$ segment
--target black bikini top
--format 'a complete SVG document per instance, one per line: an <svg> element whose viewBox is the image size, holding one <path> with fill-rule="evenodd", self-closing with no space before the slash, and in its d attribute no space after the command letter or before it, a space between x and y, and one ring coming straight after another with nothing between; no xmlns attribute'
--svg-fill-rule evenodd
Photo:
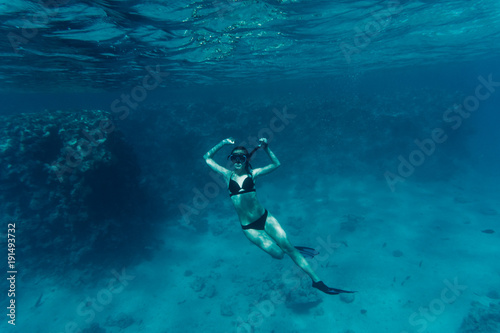
<svg viewBox="0 0 500 333"><path fill-rule="evenodd" d="M238 183L234 180L231 178L229 182L228 189L230 193L230 197L234 196L235 195L239 195L244 193L255 192L255 185L253 179L249 174L246 179L243 182L242 187L240 187Z"/></svg>

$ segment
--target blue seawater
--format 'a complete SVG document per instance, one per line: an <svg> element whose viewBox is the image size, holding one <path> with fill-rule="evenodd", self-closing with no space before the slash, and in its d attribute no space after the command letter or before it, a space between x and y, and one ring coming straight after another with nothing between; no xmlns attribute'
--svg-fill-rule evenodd
<svg viewBox="0 0 500 333"><path fill-rule="evenodd" d="M0 286L1 332L83 333L147 332L324 333L500 332L500 170L500 2L493 0L463 1L394 0L336 1L314 0L95 0L0 0L0 246L4 264ZM257 149L250 162L257 174L269 167L273 172L254 178L257 192L229 198L227 186L231 172L222 177L206 165L203 155L227 138L251 151L265 138L269 149ZM227 143L213 155L213 161L229 171L235 167L228 158L234 146ZM311 276L334 288L357 291L353 294L328 295L311 287ZM244 225L266 209L270 213L264 230L241 231ZM304 259L293 252L293 245L312 247L320 254Z"/></svg>

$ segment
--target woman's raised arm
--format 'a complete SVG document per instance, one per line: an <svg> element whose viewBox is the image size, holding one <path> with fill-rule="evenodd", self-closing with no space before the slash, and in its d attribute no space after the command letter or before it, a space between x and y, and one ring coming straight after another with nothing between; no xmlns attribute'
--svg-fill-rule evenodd
<svg viewBox="0 0 500 333"><path fill-rule="evenodd" d="M208 165L215 171L219 173L224 176L227 176L230 171L217 163L213 160L212 156L217 152L225 145L231 145L235 143L234 139L232 138L228 138L223 140L216 145L206 153L203 157Z"/></svg>
<svg viewBox="0 0 500 333"><path fill-rule="evenodd" d="M272 162L272 163L262 168L258 168L253 170L253 177L256 178L257 176L261 176L269 173L273 171L279 167L281 165L278 159L274 153L270 150L266 138L262 138L259 140L261 143L261 145L263 149L268 155Z"/></svg>

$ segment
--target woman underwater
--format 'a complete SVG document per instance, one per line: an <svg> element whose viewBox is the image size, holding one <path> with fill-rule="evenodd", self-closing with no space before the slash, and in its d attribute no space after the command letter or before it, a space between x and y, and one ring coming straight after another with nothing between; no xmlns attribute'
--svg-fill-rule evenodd
<svg viewBox="0 0 500 333"><path fill-rule="evenodd" d="M245 147L239 146L233 149L228 158L233 163L234 171L224 168L213 160L213 155L226 145L233 145L235 142L233 138L229 138L220 142L204 155L205 161L213 170L222 175L227 182L230 196L239 218L244 233L249 240L276 259L283 259L285 252L312 280L312 286L327 294L352 293L352 291L347 291L326 286L312 269L304 256L312 257L318 253L314 249L303 247L294 247L287 238L286 234L274 216L269 213L261 204L257 198L254 181L259 177L271 172L280 166L280 162L268 146L267 139L261 137L259 146L249 153ZM252 169L249 161L253 153L261 146L273 162L262 168Z"/></svg>

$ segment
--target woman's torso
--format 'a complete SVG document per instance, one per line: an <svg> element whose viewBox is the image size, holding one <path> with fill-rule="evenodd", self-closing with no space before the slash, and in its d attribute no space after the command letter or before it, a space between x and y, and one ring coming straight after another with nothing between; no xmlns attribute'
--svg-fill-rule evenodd
<svg viewBox="0 0 500 333"><path fill-rule="evenodd" d="M264 214L265 210L258 200L254 187L254 181L251 174L238 175L232 172L228 180L228 188L230 189L231 199L238 215L242 225L246 225L255 221L261 217ZM243 192L245 193L238 193Z"/></svg>

